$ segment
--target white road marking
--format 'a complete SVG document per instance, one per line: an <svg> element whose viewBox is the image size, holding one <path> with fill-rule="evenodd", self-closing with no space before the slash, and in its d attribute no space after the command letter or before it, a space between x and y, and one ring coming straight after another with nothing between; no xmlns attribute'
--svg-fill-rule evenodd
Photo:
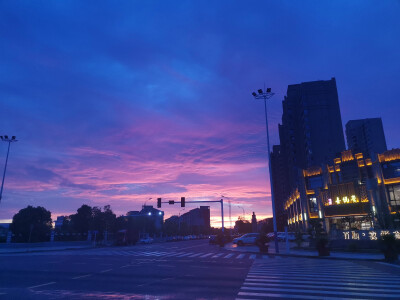
<svg viewBox="0 0 400 300"><path fill-rule="evenodd" d="M47 283L39 285L29 287L29 289L31 289L35 288L49 285L57 283L55 282L50 282L48 283Z"/></svg>
<svg viewBox="0 0 400 300"><path fill-rule="evenodd" d="M204 254L202 253L199 253L189 256L190 258L198 256Z"/></svg>
<svg viewBox="0 0 400 300"><path fill-rule="evenodd" d="M88 277L92 275L90 274L86 274L88 275L84 275L71 278L73 279L78 279Z"/></svg>
<svg viewBox="0 0 400 300"><path fill-rule="evenodd" d="M122 266L119 268L124 268L132 266L133 265L130 264Z"/></svg>
<svg viewBox="0 0 400 300"><path fill-rule="evenodd" d="M204 258L212 255L214 253L207 253L207 254L200 256L200 258Z"/></svg>
<svg viewBox="0 0 400 300"><path fill-rule="evenodd" d="M384 262L378 262L379 264L388 265L393 267L400 268L400 265L396 265Z"/></svg>
<svg viewBox="0 0 400 300"><path fill-rule="evenodd" d="M245 254L241 254L236 257L237 259L241 259L245 257Z"/></svg>
<svg viewBox="0 0 400 300"><path fill-rule="evenodd" d="M269 298L272 297L279 297L289 299L294 297L300 299L312 299L319 300L323 298L320 296L314 296L308 295L304 296L291 294L277 293L255 293L243 292L239 292L238 296L253 296ZM324 296L323 299L340 300L344 299L343 298L331 297Z"/></svg>
<svg viewBox="0 0 400 300"><path fill-rule="evenodd" d="M254 254L252 255L250 255L250 259L256 259L256 255Z"/></svg>
<svg viewBox="0 0 400 300"><path fill-rule="evenodd" d="M191 255L194 253L192 252L190 253L186 253L175 257L182 257L186 256Z"/></svg>
<svg viewBox="0 0 400 300"><path fill-rule="evenodd" d="M229 258L233 256L235 254L229 254L224 257L225 258Z"/></svg>
<svg viewBox="0 0 400 300"><path fill-rule="evenodd" d="M112 271L112 269L108 269L106 270L100 271L100 273L105 273L111 271Z"/></svg>
<svg viewBox="0 0 400 300"><path fill-rule="evenodd" d="M218 254L217 254L213 256L212 257L212 258L216 258L226 253L220 253Z"/></svg>
<svg viewBox="0 0 400 300"><path fill-rule="evenodd" d="M310 294L323 294L324 296L319 295L320 299L325 299L325 295L333 295L340 296L338 295L355 296L362 296L366 297L371 295L371 293L367 292L355 292L331 291L327 291L322 289L320 290L309 290L308 291L307 286L303 286L303 288L297 289L290 289L291 292L296 292L296 299L298 294L306 292ZM266 292L280 292L278 293L286 292L289 290L288 289L284 287L280 288L271 288L251 287L243 286L240 290L245 290L257 292L257 291ZM385 294L383 295L387 298L395 298L399 299L400 295L400 294Z"/></svg>

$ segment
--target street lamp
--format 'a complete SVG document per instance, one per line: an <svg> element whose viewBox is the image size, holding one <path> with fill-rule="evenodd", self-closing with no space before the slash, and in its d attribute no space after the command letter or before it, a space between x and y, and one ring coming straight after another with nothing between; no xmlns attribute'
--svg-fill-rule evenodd
<svg viewBox="0 0 400 300"><path fill-rule="evenodd" d="M267 106L267 100L271 98L271 97L275 94L271 92L271 88L267 88L266 91L261 90L263 89L258 89L258 94L254 92L252 94L255 99L259 100L263 98L264 102L266 125L267 138L268 156L269 175L270 183L271 199L272 203L273 215L273 227L274 231L275 249L275 253L279 253L277 234L276 214L275 209L275 201L274 196L272 179L271 164L270 150L269 131L268 127Z"/></svg>
<svg viewBox="0 0 400 300"><path fill-rule="evenodd" d="M237 207L241 208L243 213L244 221L246 218L246 214L244 208L241 206L237 205Z"/></svg>
<svg viewBox="0 0 400 300"><path fill-rule="evenodd" d="M3 189L5 177L7 165L9 153L10 148L10 144L13 142L17 142L18 141L15 136L13 136L10 138L6 135L4 136L0 136L1 141L7 142L9 143L7 153L5 164L2 181L0 193L0 201L1 203Z"/></svg>

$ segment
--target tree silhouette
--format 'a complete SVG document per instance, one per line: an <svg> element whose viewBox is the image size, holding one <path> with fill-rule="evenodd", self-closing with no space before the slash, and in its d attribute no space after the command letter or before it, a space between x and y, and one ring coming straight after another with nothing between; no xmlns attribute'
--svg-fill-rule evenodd
<svg viewBox="0 0 400 300"><path fill-rule="evenodd" d="M50 238L50 234L52 226L51 212L42 207L38 206L38 207L29 206L20 210L18 213L14 215L12 223L10 227L11 231L15 234L15 241L20 242L39 242L48 241Z"/></svg>

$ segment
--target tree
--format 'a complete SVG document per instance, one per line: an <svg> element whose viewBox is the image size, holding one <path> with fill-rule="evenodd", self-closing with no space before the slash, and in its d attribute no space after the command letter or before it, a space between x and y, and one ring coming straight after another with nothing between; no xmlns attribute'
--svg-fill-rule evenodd
<svg viewBox="0 0 400 300"><path fill-rule="evenodd" d="M38 207L29 206L21 210L13 216L13 220L10 228L12 232L16 235L16 241L21 242L39 242L48 241L50 237L50 233L52 228L51 212L42 207L38 206Z"/></svg>
<svg viewBox="0 0 400 300"><path fill-rule="evenodd" d="M73 230L77 233L87 233L90 229L90 228L92 221L92 208L85 204L78 209L76 214L70 216Z"/></svg>
<svg viewBox="0 0 400 300"><path fill-rule="evenodd" d="M252 226L250 222L246 220L243 220L239 218L235 223L235 229L237 232L242 234L247 233L251 233L252 231Z"/></svg>
<svg viewBox="0 0 400 300"><path fill-rule="evenodd" d="M91 229L99 231L100 236L101 235L106 231L110 232L114 232L116 223L116 216L113 212L110 207L110 205L107 205L103 207L103 211L100 207L93 207L92 210L92 214L93 220L92 224Z"/></svg>

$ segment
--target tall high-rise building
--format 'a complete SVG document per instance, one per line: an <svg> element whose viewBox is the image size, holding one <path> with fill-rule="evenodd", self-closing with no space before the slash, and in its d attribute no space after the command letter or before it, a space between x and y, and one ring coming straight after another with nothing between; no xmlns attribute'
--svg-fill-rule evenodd
<svg viewBox="0 0 400 300"><path fill-rule="evenodd" d="M351 120L347 122L346 127L346 133L348 148L352 150L355 154L359 152L363 153L364 157L370 158L374 160L377 158L377 154L385 152L387 149L386 141L383 128L382 119L380 118L366 118L368 119Z"/></svg>
<svg viewBox="0 0 400 300"><path fill-rule="evenodd" d="M282 124L279 125L280 147L275 147L271 157L271 162L273 182L275 189L274 193L276 201L276 213L283 209L283 203L279 203L279 199L284 199L290 194L292 189L296 187L299 176L299 170L306 169L310 167L326 164L332 161L336 155L345 149L345 143L335 77L330 80L322 81L305 82L288 86L287 93L282 103L283 107Z"/></svg>

